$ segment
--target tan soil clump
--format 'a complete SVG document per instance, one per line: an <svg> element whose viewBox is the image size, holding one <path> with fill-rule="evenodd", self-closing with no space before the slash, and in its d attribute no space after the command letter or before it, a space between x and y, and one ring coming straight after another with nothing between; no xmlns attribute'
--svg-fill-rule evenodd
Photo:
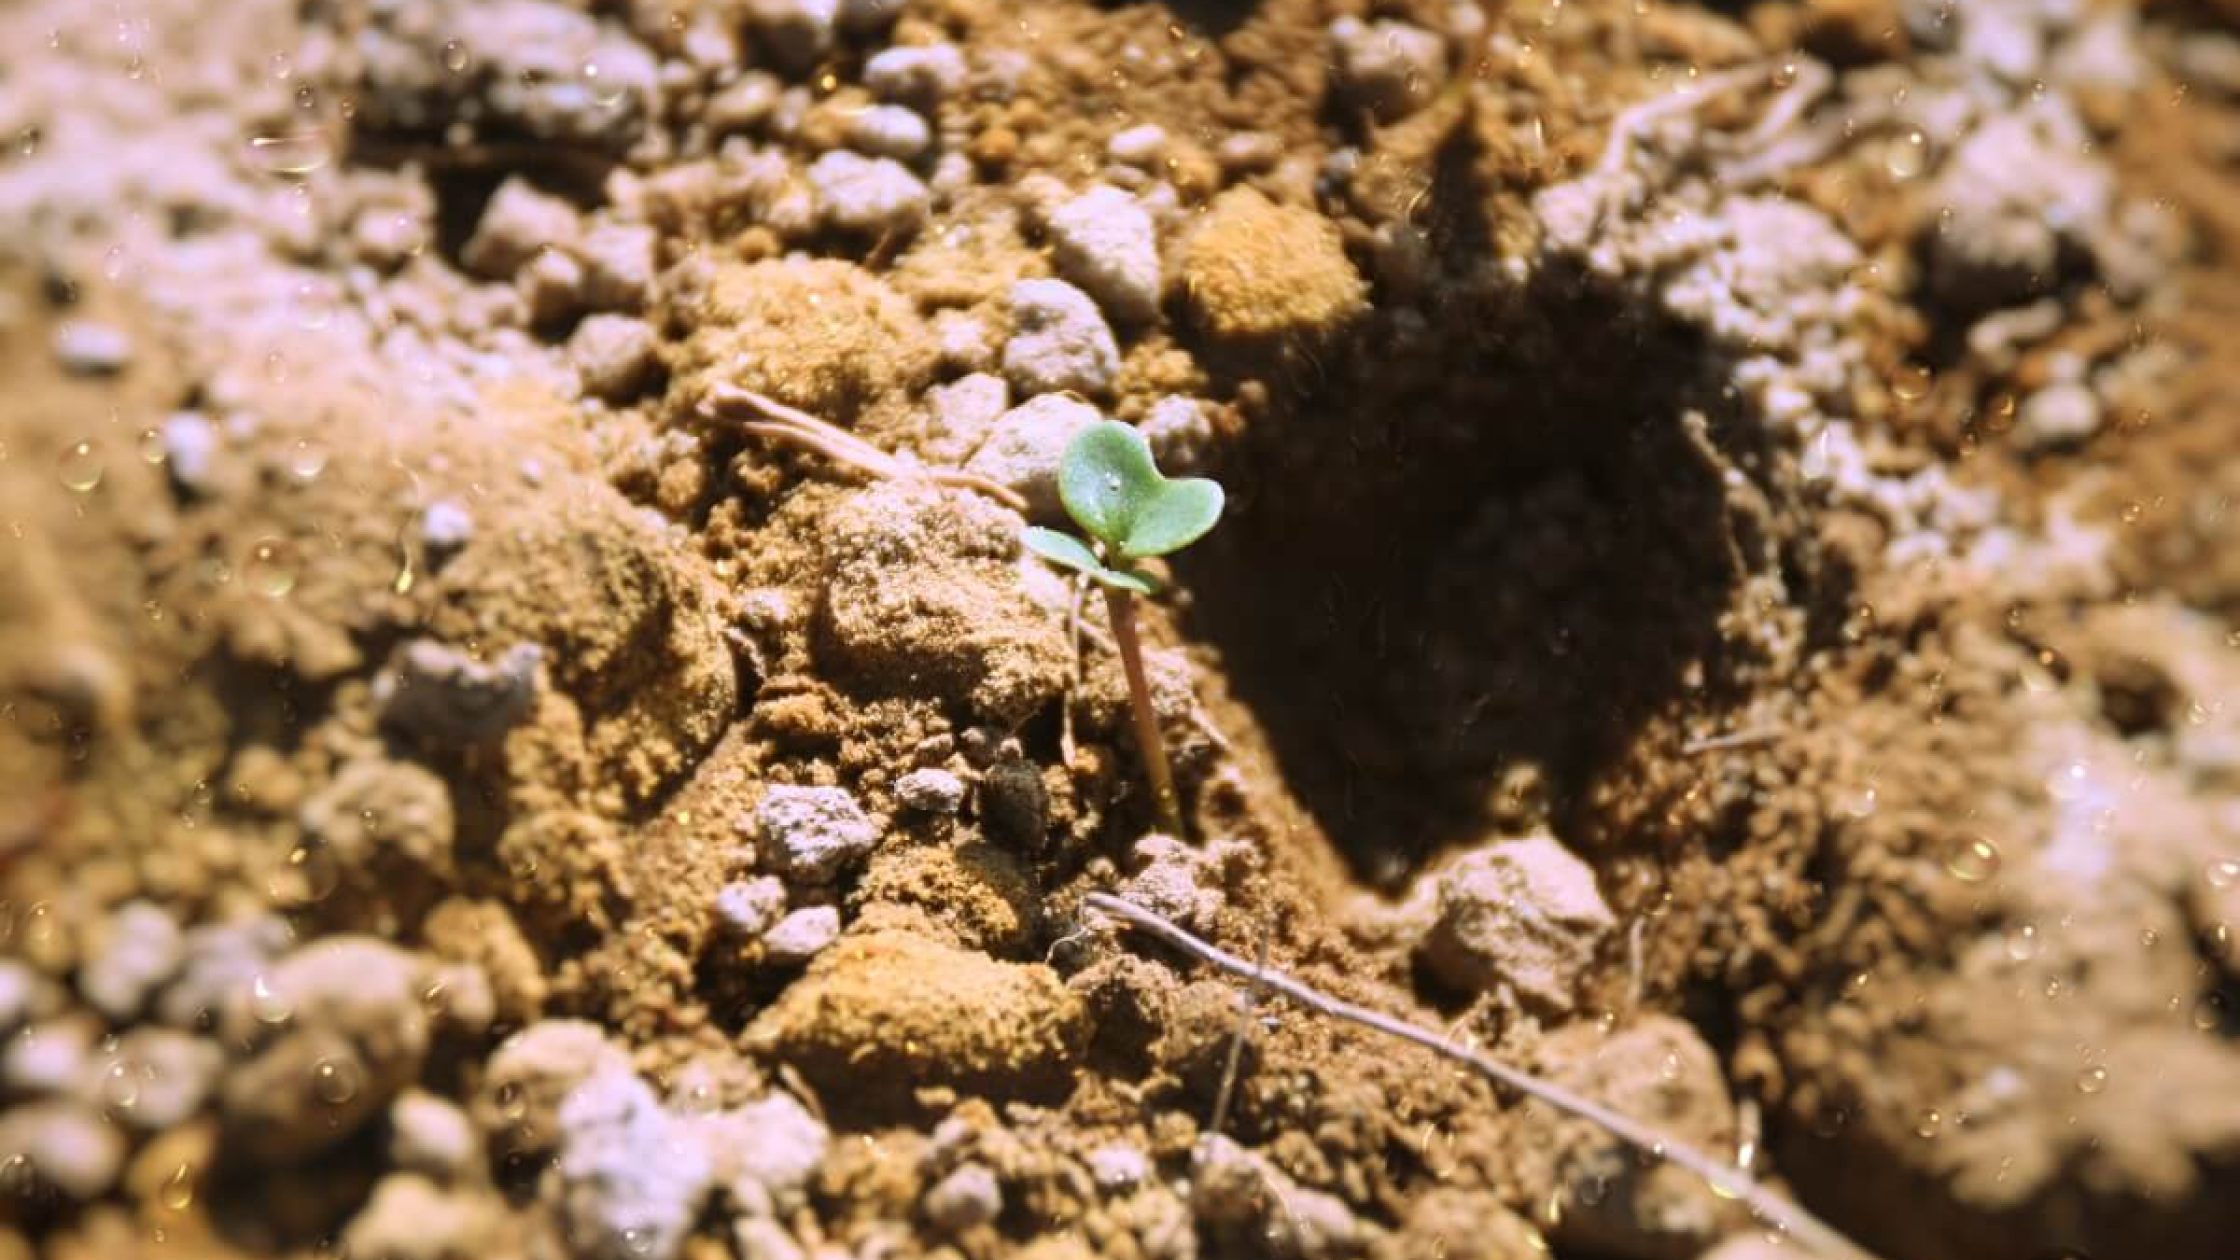
<svg viewBox="0 0 2240 1260"><path fill-rule="evenodd" d="M1059 621L1029 600L1016 569L1020 520L1015 514L973 496L890 483L848 496L826 518L827 578L819 622L821 651L839 670L876 690L910 690L966 705L979 716L1013 725L1058 699L1067 685L1071 660Z"/></svg>
<svg viewBox="0 0 2240 1260"><path fill-rule="evenodd" d="M694 331L678 349L672 366L688 400L700 397L715 383L726 382L768 395L842 424L867 402L888 391L916 392L934 367L935 345L930 331L909 301L864 268L840 261L785 259L719 269L694 308L679 315Z"/></svg>
<svg viewBox="0 0 2240 1260"><path fill-rule="evenodd" d="M951 1089L1002 1099L1053 1097L1062 1090L1087 1034L1082 1002L1046 966L1006 963L903 932L878 932L844 940L821 956L744 1034L749 1047L793 1064L826 1095L826 1104L885 1115L912 1111L920 1090Z"/></svg>
<svg viewBox="0 0 2240 1260"><path fill-rule="evenodd" d="M1182 265L1184 286L1208 331L1225 338L1255 338L1328 333L1365 311L1368 287L1345 253L1337 225L1310 210L1273 203L1256 190L1238 187L1215 198L1204 223L1187 244Z"/></svg>

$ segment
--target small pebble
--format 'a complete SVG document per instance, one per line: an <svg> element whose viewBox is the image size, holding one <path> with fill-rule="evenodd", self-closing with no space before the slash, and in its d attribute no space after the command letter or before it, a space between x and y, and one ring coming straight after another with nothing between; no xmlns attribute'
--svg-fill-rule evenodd
<svg viewBox="0 0 2240 1260"><path fill-rule="evenodd" d="M125 1137L89 1109L72 1102L50 1101L20 1107L0 1115L0 1151L9 1162L19 1159L34 1179L73 1202L90 1202L113 1187L122 1169L126 1148Z"/></svg>
<svg viewBox="0 0 2240 1260"><path fill-rule="evenodd" d="M1125 1192L1149 1180L1152 1170L1148 1157L1139 1148L1116 1142L1090 1152L1087 1158L1088 1167L1099 1188L1111 1193Z"/></svg>
<svg viewBox="0 0 2240 1260"><path fill-rule="evenodd" d="M838 938L841 926L838 910L831 906L813 906L792 911L779 920L761 937L766 959L781 966L804 964L827 948Z"/></svg>
<svg viewBox="0 0 2240 1260"><path fill-rule="evenodd" d="M850 120L848 133L850 145L858 151L874 156L906 160L917 158L930 147L933 139L931 129L924 117L905 106L889 104L870 107L861 111Z"/></svg>
<svg viewBox="0 0 2240 1260"><path fill-rule="evenodd" d="M540 254L570 248L576 243L580 229L579 214L570 203L542 192L518 177L506 180L493 195L461 255L468 267L488 277L508 277Z"/></svg>
<svg viewBox="0 0 2240 1260"><path fill-rule="evenodd" d="M1060 279L1031 279L1014 284L1011 294L1013 333L1003 349L1003 371L1022 396L1070 391L1093 395L1105 393L1119 371L1120 355L1114 335L1095 303L1084 291Z"/></svg>
<svg viewBox="0 0 2240 1260"><path fill-rule="evenodd" d="M1107 154L1113 161L1140 167L1151 167L1165 155L1169 137L1163 127L1147 123L1131 127L1115 134L1107 141Z"/></svg>
<svg viewBox="0 0 2240 1260"><path fill-rule="evenodd" d="M2103 418L2101 403L2091 387L2077 382L2058 382L2035 391L2024 400L2016 414L2015 437L2027 450L2040 451L2074 447L2083 444L2099 431Z"/></svg>
<svg viewBox="0 0 2240 1260"><path fill-rule="evenodd" d="M1050 214L1048 226L1058 270L1098 301L1115 319L1139 323L1157 314L1161 275L1156 231L1150 214L1123 190L1101 184L1064 203Z"/></svg>
<svg viewBox="0 0 2240 1260"><path fill-rule="evenodd" d="M127 1032L93 1059L90 1098L119 1122L142 1133L158 1133L183 1124L198 1114L213 1094L224 1065L224 1054L215 1042L170 1029L144 1026Z"/></svg>
<svg viewBox="0 0 2240 1260"><path fill-rule="evenodd" d="M744 7L750 25L759 41L777 61L790 70L797 72L808 70L832 48L841 0L746 0Z"/></svg>
<svg viewBox="0 0 2240 1260"><path fill-rule="evenodd" d="M617 314L593 314L582 321L568 340L567 353L586 395L614 403L627 400L647 382L657 364L657 339L652 326L642 319Z"/></svg>
<svg viewBox="0 0 2240 1260"><path fill-rule="evenodd" d="M1140 426L1159 466L1164 470L1187 473L1204 468L1210 454L1214 436L1213 426L1203 406L1196 400L1188 397L1169 395L1156 400Z"/></svg>
<svg viewBox="0 0 2240 1260"><path fill-rule="evenodd" d="M53 351L60 366L73 376L113 376L124 370L130 363L133 351L131 340L123 330L111 325L85 320L62 321L53 334Z"/></svg>
<svg viewBox="0 0 2240 1260"><path fill-rule="evenodd" d="M853 152L837 150L823 154L809 167L808 180L815 191L819 217L827 227L850 233L872 236L909 232L925 221L931 197L923 181L905 167L889 158L868 158Z"/></svg>
<svg viewBox="0 0 2240 1260"><path fill-rule="evenodd" d="M936 815L953 815L961 809L966 795L966 785L957 774L936 768L926 768L911 772L901 777L895 785L896 798L906 808Z"/></svg>
<svg viewBox="0 0 2240 1260"><path fill-rule="evenodd" d="M967 1163L954 1170L925 1192L922 1205L927 1221L936 1228L954 1234L993 1221L1002 1211L1001 1189L993 1170L976 1163Z"/></svg>
<svg viewBox="0 0 2240 1260"><path fill-rule="evenodd" d="M98 950L83 964L77 981L80 992L93 1007L114 1022L122 1023L137 1015L154 991L176 974L183 961L183 936L178 923L168 912L150 902L136 901L120 907L108 917Z"/></svg>
<svg viewBox="0 0 2240 1260"><path fill-rule="evenodd" d="M788 878L810 883L828 882L844 867L868 855L877 844L880 831L848 791L836 788L775 785L769 788L757 808L761 856L768 866Z"/></svg>
<svg viewBox="0 0 2240 1260"><path fill-rule="evenodd" d="M94 1037L92 1026L80 1019L57 1019L31 1026L10 1039L0 1057L0 1084L12 1095L60 1094L70 1092L86 1077L91 1060Z"/></svg>
<svg viewBox="0 0 2240 1260"><path fill-rule="evenodd" d="M985 442L965 465L967 471L1017 491L1026 501L1029 518L1053 522L1061 519L1064 510L1059 500L1057 472L1062 454L1071 441L1101 418L1097 408L1061 393L1043 393L1006 412L997 420Z"/></svg>
<svg viewBox="0 0 2240 1260"><path fill-rule="evenodd" d="M208 417L198 412L184 411L168 416L159 428L167 472L172 482L182 493L199 497L209 496L215 488L213 474L219 439L217 428Z"/></svg>
<svg viewBox="0 0 2240 1260"><path fill-rule="evenodd" d="M420 534L423 547L431 560L439 563L460 551L473 539L474 519L468 508L457 499L445 498L429 504L422 514Z"/></svg>
<svg viewBox="0 0 2240 1260"><path fill-rule="evenodd" d="M418 1090L407 1090L390 1108L390 1159L400 1168L447 1180L470 1170L479 1153L479 1140L471 1121L463 1109L439 1096Z"/></svg>
<svg viewBox="0 0 2240 1260"><path fill-rule="evenodd" d="M777 923L784 912L787 898L785 885L773 875L728 883L716 894L715 909L718 923L723 930L747 940L759 939Z"/></svg>
<svg viewBox="0 0 2240 1260"><path fill-rule="evenodd" d="M874 92L890 100L901 100L922 106L931 106L956 93L964 84L967 74L966 62L960 50L950 43L923 46L890 47L872 56L864 65L863 82Z"/></svg>
<svg viewBox="0 0 2240 1260"><path fill-rule="evenodd" d="M1445 42L1438 34L1397 20L1379 20L1369 24L1351 16L1338 19L1330 28L1339 91L1348 102L1381 122L1392 122L1418 110L1431 101L1445 83L1447 74Z"/></svg>

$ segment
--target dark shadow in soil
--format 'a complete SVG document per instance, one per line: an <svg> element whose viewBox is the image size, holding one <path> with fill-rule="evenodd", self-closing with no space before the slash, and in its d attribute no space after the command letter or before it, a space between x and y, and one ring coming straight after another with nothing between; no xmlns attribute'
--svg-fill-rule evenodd
<svg viewBox="0 0 2240 1260"><path fill-rule="evenodd" d="M1233 516L1179 568L1196 596L1192 632L1219 645L1238 694L1262 719L1289 785L1369 883L1392 887L1444 848L1479 837L1502 817L1551 808L1559 822L1651 716L1683 699L1710 708L1722 703L1719 621L1742 576L1726 487L1705 443L1728 452L1753 440L1704 382L1716 379L1695 339L1563 276L1452 311L1380 313L1352 346L1279 396L1232 461Z"/></svg>

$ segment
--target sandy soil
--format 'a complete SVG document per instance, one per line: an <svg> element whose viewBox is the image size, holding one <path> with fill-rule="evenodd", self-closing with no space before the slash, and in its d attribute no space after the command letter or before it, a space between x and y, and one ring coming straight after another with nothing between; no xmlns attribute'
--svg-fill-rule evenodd
<svg viewBox="0 0 2240 1260"><path fill-rule="evenodd" d="M1688 1257L1790 1255L1712 1188L1432 1059L1276 1003L1240 1014L1237 987L1083 913L1083 894L1110 890L1359 1003L1429 1024L1723 1154L1888 1260L2227 1256L2240 1213L2240 16L2218 2L1819 0L1746 4L1216 0L300 0L20 0L0 16L0 1256L669 1260ZM1104 611L1019 548L1065 438L1089 408L1142 427L1167 466L1221 477L1232 509L1146 612L1156 694L1188 807L1187 837L1155 836ZM905 460L888 478L741 429L722 401L742 388L808 411ZM1028 513L907 470L957 466L1023 494Z"/></svg>

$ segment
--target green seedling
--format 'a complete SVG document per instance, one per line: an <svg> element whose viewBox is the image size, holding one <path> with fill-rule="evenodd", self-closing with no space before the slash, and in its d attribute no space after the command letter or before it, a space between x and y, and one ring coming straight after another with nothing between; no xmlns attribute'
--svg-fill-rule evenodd
<svg viewBox="0 0 2240 1260"><path fill-rule="evenodd" d="M1219 520L1225 496L1219 483L1203 478L1169 479L1160 473L1145 438L1133 426L1101 420L1072 439L1061 457L1058 482L1061 501L1072 519L1093 541L1043 527L1028 527L1022 540L1029 549L1052 563L1084 574L1104 589L1114 638L1127 680L1139 748L1162 826L1173 835L1182 835L1181 811L1143 665L1134 598L1157 593L1155 578L1133 566L1137 560L1170 554L1201 538Z"/></svg>

